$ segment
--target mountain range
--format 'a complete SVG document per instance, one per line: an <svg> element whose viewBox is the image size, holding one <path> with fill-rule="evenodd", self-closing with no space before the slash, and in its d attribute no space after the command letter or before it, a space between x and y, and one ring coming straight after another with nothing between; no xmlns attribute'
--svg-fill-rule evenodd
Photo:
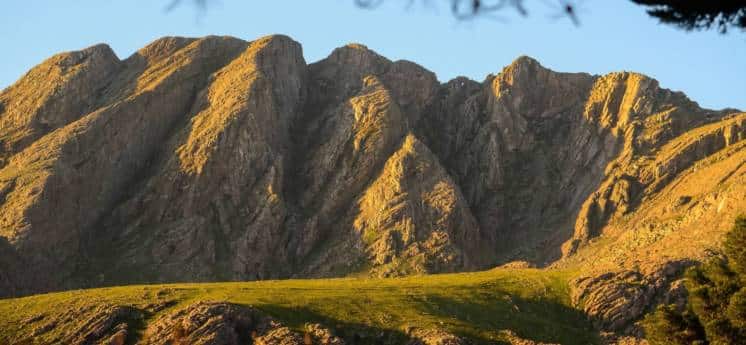
<svg viewBox="0 0 746 345"><path fill-rule="evenodd" d="M229 37L161 38L121 61L107 44L55 55L37 66L0 94L0 297L77 288L142 283L228 281L355 276L384 277L528 267L577 272L571 283L573 302L603 329L634 334L634 323L655 304L681 297L680 272L686 267L719 253L722 237L737 215L746 211L746 113L735 109L705 110L682 93L662 88L655 79L629 71L600 75L554 72L526 55L480 82L460 77L441 84L433 73L410 61L392 61L357 43L338 48L320 62L306 63L300 44L279 34L250 41Z"/></svg>

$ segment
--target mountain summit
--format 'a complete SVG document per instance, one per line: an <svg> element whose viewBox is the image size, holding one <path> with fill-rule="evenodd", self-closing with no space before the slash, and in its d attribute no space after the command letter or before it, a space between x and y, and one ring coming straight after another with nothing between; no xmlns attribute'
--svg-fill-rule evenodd
<svg viewBox="0 0 746 345"><path fill-rule="evenodd" d="M721 236L738 213L746 211L746 112L704 110L681 93L661 88L657 81L640 74L624 72L599 76L551 71L525 56L480 83L461 77L441 84L433 73L409 61L391 61L356 43L339 48L318 63L306 64L299 44L286 36L270 36L251 41L213 36L198 38L163 37L121 61L106 44L54 56L33 69L0 94L0 296L82 287L150 282L245 280L293 277L326 277L362 274L386 277L414 274L479 270L505 264L544 267L574 267L585 275L575 283L578 301L612 329L637 316L634 308L668 289L673 272L719 248ZM635 291L629 281L653 282ZM625 308L610 313L603 305ZM613 294L621 288L632 295Z"/></svg>

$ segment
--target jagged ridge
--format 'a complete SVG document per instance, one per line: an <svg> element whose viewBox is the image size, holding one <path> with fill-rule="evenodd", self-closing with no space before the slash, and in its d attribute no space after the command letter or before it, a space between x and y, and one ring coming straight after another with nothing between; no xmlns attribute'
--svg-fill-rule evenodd
<svg viewBox="0 0 746 345"><path fill-rule="evenodd" d="M0 280L3 295L114 283L264 279L268 278L337 276L360 272L382 276L482 269L519 259L531 265L584 265L581 259L607 248L592 242L598 237L616 239L616 223L645 215L638 211L678 182L688 169L718 155L742 157L746 114L702 109L682 94L660 88L655 80L628 71L601 76L554 72L525 56L480 83L460 77L441 85L433 73L409 61L391 61L358 44L338 48L327 58L307 66L299 44L284 36L269 36L250 42L228 37L163 38L121 61L104 45L55 56L41 64L0 94ZM719 184L697 192L718 199L726 188L732 201L717 214L703 209L697 221L731 216L744 210L740 168L722 165L728 171ZM655 257L691 257L717 247L718 236L728 224L720 222L711 237L680 255L670 250ZM669 240L660 233L655 239L634 249L641 252ZM600 270L633 269L635 264L617 260ZM671 261L650 259L658 266Z"/></svg>

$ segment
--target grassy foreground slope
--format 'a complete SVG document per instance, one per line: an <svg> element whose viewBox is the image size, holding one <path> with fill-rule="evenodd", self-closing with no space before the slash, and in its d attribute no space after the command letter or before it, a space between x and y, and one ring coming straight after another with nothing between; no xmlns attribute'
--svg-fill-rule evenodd
<svg viewBox="0 0 746 345"><path fill-rule="evenodd" d="M292 328L301 328L306 322L320 322L337 331L343 337L350 332L387 332L404 334L408 327L437 328L469 338L480 343L492 343L507 339L504 330L510 330L522 338L536 341L566 344L592 344L597 342L592 328L583 315L571 307L567 282L573 272L529 269L495 269L483 272L419 276L391 279L360 279L356 278L217 283L199 283L125 286L53 293L13 299L0 300L0 343L15 343L27 338L51 316L77 310L84 315L89 305L129 305L144 309L150 304L168 301L172 303L167 309L147 314L140 326L139 333L162 313L168 313L198 301L220 301L253 306L278 319ZM47 342L76 327L75 323L86 318L80 314L65 327L59 327L36 338L35 342ZM135 335L129 342L138 340Z"/></svg>

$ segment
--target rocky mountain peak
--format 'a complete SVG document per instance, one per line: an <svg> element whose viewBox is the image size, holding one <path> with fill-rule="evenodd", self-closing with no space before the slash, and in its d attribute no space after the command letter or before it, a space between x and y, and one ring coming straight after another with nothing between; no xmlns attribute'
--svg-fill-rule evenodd
<svg viewBox="0 0 746 345"><path fill-rule="evenodd" d="M152 61L157 60L170 55L176 51L195 41L195 38L177 37L163 37L154 41L137 51L134 55L143 57L147 60Z"/></svg>
<svg viewBox="0 0 746 345"><path fill-rule="evenodd" d="M317 63L317 65L325 65L332 64L338 66L349 73L362 74L377 74L383 71L387 65L391 64L391 61L371 50L364 45L352 43L336 49L326 58Z"/></svg>
<svg viewBox="0 0 746 345"><path fill-rule="evenodd" d="M503 73L516 73L522 70L539 69L545 69L537 60L529 56L525 55L521 55L515 59L507 66L503 68Z"/></svg>

